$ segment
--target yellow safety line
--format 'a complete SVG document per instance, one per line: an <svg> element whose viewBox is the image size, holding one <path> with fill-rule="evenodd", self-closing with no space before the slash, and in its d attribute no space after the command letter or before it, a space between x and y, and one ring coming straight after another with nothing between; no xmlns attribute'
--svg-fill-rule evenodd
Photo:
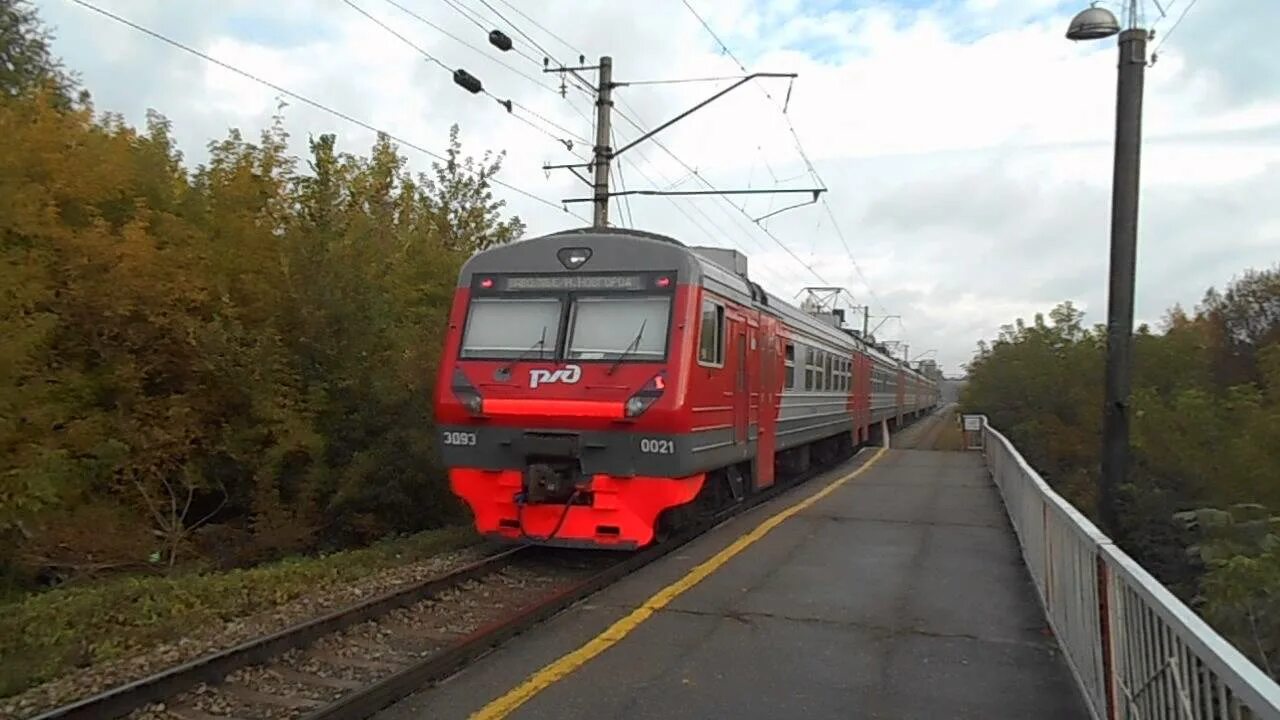
<svg viewBox="0 0 1280 720"><path fill-rule="evenodd" d="M692 569L688 574L659 591L630 613L619 620L581 647L567 654L533 674L525 681L470 716L472 720L498 720L505 717L544 689L573 672L601 653L621 640L657 611L705 578L743 550L760 539L787 519L816 503L872 466L886 451L888 447L881 447L869 461L847 475L834 481L815 494L778 512L713 556Z"/></svg>

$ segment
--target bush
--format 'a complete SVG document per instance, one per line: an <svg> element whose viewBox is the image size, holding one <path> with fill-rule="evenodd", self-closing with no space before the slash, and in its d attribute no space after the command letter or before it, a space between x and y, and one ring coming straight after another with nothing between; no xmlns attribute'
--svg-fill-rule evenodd
<svg viewBox="0 0 1280 720"><path fill-rule="evenodd" d="M359 545L385 535L442 526L463 517L438 464L430 401L446 320L460 263L479 249L519 238L524 226L489 191L502 157L465 158L454 126L442 162L415 176L387 137L379 137L366 157L339 151L334 135L313 137L305 170L286 152L288 137L280 117L253 142L236 131L210 145L207 163L185 167L165 118L153 112L142 130L95 109L48 53L47 37L27 3L0 0L0 36L14 40L15 66L0 76L0 208L0 481L0 573L10 592L139 566L242 565L315 549Z"/></svg>
<svg viewBox="0 0 1280 720"><path fill-rule="evenodd" d="M1141 327L1137 333L1131 416L1132 461L1129 478L1118 488L1116 542L1185 601L1198 608L1215 627L1270 673L1280 659L1280 567L1276 534L1264 535L1256 546L1187 536L1184 525L1190 518L1209 519L1211 508L1280 507L1280 346L1280 266L1266 271L1249 270L1220 294L1211 288L1193 316L1176 307L1168 313L1163 334ZM1021 321L1006 327L992 344L982 343L968 370L969 380L961 398L967 412L986 412L1060 493L1087 514L1095 515L1095 493L1100 465L1104 328L1084 328L1081 314L1067 302L1051 312L1049 323L1039 314L1030 325ZM1222 527L1243 528L1228 512ZM1199 553L1212 547L1212 563Z"/></svg>
<svg viewBox="0 0 1280 720"><path fill-rule="evenodd" d="M216 629L228 621L258 613L316 591L358 581L381 570L401 565L476 542L471 528L454 527L421 533L323 557L292 558L248 569L202 574L181 574L165 577L120 577L97 583L48 591L0 607L0 696L7 696L81 666L124 657L161 642L189 636L194 628Z"/></svg>

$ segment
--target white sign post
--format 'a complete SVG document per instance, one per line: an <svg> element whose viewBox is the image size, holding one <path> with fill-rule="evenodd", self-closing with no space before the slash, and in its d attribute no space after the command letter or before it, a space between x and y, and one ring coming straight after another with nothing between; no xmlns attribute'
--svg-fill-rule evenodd
<svg viewBox="0 0 1280 720"><path fill-rule="evenodd" d="M963 426L966 450L979 450L984 449L982 429L982 418L978 415L963 415Z"/></svg>

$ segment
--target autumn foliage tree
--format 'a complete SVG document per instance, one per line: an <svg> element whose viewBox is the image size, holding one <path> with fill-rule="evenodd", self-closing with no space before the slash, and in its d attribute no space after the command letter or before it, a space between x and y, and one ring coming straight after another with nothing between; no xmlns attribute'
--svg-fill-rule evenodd
<svg viewBox="0 0 1280 720"><path fill-rule="evenodd" d="M423 175L411 173L393 143L380 136L365 157L340 150L335 135L313 137L305 161L290 156L283 116L252 140L235 131L208 146L208 160L191 169L176 149L169 120L153 112L141 130L94 108L48 53L46 36L27 5L1 0L0 132L7 146L0 156L0 523L0 573L22 587L41 574L61 577L108 568L165 567L191 560L239 564L302 549L364 542L383 534L440 525L458 516L437 466L429 401L444 322L458 268L471 252L520 237L524 226L492 196L490 179L501 170L501 156L464 157L455 126L444 159Z"/></svg>
<svg viewBox="0 0 1280 720"><path fill-rule="evenodd" d="M1132 468L1119 490L1118 542L1150 571L1200 611L1268 672L1280 671L1280 265L1267 270L1248 270L1220 292L1210 288L1192 315L1177 306L1166 315L1161 333L1143 327L1137 332L1132 402ZM987 413L1057 490L1087 513L1094 514L1100 465L1103 361L1106 337L1105 327L1085 328L1079 311L1066 302L1045 318L1005 327L993 344L982 343L968 369L969 381L961 400L969 411Z"/></svg>

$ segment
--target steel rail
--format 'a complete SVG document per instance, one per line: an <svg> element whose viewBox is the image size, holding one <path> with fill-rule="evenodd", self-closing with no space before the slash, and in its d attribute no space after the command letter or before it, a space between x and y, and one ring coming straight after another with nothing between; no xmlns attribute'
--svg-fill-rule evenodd
<svg viewBox="0 0 1280 720"><path fill-rule="evenodd" d="M780 480L776 484L710 516L694 522L666 540L632 554L581 581L476 630L423 659L365 687L352 691L305 716L307 720L344 720L364 718L406 696L448 676L510 639L735 517L804 485L808 480L831 471L859 456L861 448L843 454L834 462ZM71 720L120 717L154 702L167 700L202 683L218 684L227 674L244 667L263 663L288 651L304 647L325 636L414 603L470 580L502 570L528 551L541 546L526 544L511 547L455 570L407 588L399 589L219 652L213 653L35 716L32 720Z"/></svg>
<svg viewBox="0 0 1280 720"><path fill-rule="evenodd" d="M523 609L508 618L479 629L447 648L375 684L347 695L305 716L303 720L363 720L399 700L445 679L509 639L541 623L631 573L655 561L737 516L802 486L810 479L836 469L859 455L859 449L828 465L811 469L784 480L706 519L692 524L685 530L660 543L638 552L577 584Z"/></svg>
<svg viewBox="0 0 1280 720"><path fill-rule="evenodd" d="M305 646L319 638L416 602L473 578L493 573L511 564L528 546L506 549L457 569L408 587L395 590L227 649L206 655L135 681L114 687L99 694L36 715L32 720L81 720L120 717L148 704L170 698L203 682L216 682L232 671L262 662L293 649Z"/></svg>

